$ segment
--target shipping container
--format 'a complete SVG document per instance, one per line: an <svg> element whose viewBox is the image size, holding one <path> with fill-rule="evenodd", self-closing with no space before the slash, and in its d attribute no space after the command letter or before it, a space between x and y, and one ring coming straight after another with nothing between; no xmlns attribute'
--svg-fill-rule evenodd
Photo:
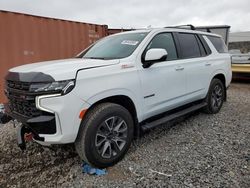
<svg viewBox="0 0 250 188"><path fill-rule="evenodd" d="M4 95L4 78L7 72L10 68L25 64L43 61L73 57L88 46L94 42L107 35L108 35L108 25L100 25L70 21L50 18L17 13L5 11L0 11L0 103L7 101Z"/></svg>

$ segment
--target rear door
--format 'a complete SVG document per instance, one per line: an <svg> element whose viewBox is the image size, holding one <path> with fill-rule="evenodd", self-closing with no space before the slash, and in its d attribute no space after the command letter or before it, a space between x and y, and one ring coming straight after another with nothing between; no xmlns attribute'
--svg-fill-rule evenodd
<svg viewBox="0 0 250 188"><path fill-rule="evenodd" d="M206 49L203 44L200 37L196 34L192 33L179 33L177 34L180 46L181 52L181 58L185 63L184 67L186 71L187 77L187 93L186 97L189 102L201 99L205 94L210 81L211 63L207 61L207 57L206 59L207 54Z"/></svg>

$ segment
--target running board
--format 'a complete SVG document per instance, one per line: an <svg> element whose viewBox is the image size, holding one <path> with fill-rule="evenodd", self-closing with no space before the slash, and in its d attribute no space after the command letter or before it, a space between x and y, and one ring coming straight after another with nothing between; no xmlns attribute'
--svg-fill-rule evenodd
<svg viewBox="0 0 250 188"><path fill-rule="evenodd" d="M145 130L151 129L158 126L175 119L179 117L183 116L192 112L200 109L206 106L207 104L206 102L202 102L202 103L197 104L190 107L184 109L175 113L171 114L168 115L154 121L149 123L147 123L141 126L142 131L147 131Z"/></svg>

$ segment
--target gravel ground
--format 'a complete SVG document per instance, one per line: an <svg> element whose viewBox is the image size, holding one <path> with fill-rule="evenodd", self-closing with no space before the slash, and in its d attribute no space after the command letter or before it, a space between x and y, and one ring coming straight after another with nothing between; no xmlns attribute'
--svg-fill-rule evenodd
<svg viewBox="0 0 250 188"><path fill-rule="evenodd" d="M79 158L71 145L63 146L54 146L53 149L42 147L35 143L28 143L28 151L22 152L16 147L16 141L15 130L11 124L0 125L0 187L103 187L215 187L250 187L250 84L245 84L233 83L228 92L228 102L225 103L221 111L215 115L209 115L201 113L196 113L182 121L178 123L172 124L157 128L145 134L139 139L134 141L132 146L128 153L122 161L113 167L107 168L108 174L100 177L82 174L81 169L81 163Z"/></svg>

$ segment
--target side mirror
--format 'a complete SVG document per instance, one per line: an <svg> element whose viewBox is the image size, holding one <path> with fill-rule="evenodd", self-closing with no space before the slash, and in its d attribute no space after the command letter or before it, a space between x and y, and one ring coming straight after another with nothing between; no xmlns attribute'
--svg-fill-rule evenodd
<svg viewBox="0 0 250 188"><path fill-rule="evenodd" d="M149 67L155 63L165 61L167 58L168 53L167 52L165 49L159 48L152 48L154 49L149 49L146 53L144 58L142 62L144 68L148 68Z"/></svg>

